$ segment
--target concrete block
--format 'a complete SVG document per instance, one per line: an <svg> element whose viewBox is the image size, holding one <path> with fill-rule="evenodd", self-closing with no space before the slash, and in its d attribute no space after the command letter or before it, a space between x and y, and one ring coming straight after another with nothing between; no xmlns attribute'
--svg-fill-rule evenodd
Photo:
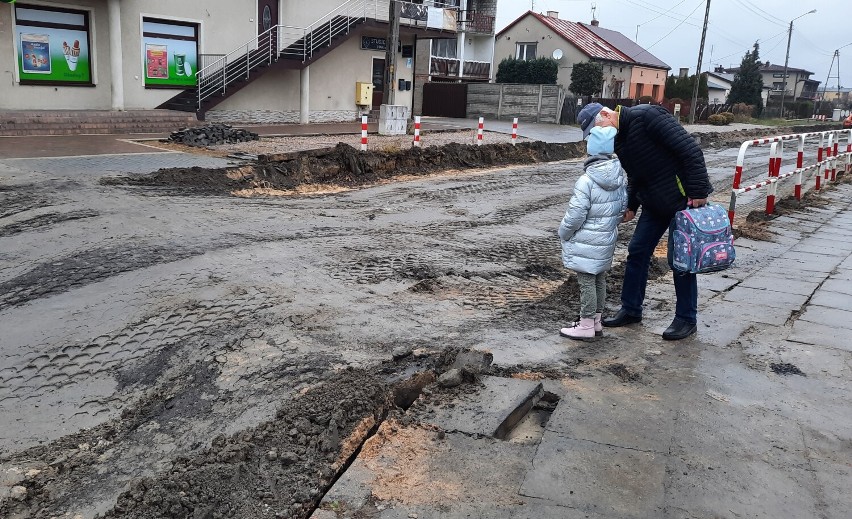
<svg viewBox="0 0 852 519"><path fill-rule="evenodd" d="M802 321L810 322L843 329L847 331L846 335L848 336L850 330L852 330L852 311L841 309L810 305L800 317L799 320ZM847 303L847 309L852 303L852 297Z"/></svg>
<svg viewBox="0 0 852 519"><path fill-rule="evenodd" d="M454 402L454 407L436 407L428 421L446 431L457 431L470 434L501 438L529 411L542 395L542 383L525 380L493 377L483 377L481 381L483 385L477 392L470 394L461 394ZM414 406L431 405L421 399L415 402Z"/></svg>
<svg viewBox="0 0 852 519"><path fill-rule="evenodd" d="M841 349L848 351L852 351L852 344L849 340L849 330L831 325L819 324L800 319L793 324L792 329L787 338L788 340L805 344L809 344Z"/></svg>

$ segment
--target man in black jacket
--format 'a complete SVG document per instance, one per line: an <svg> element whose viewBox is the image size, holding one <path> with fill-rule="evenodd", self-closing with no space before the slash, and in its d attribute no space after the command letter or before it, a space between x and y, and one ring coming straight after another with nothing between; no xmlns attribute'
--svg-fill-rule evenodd
<svg viewBox="0 0 852 519"><path fill-rule="evenodd" d="M650 263L654 251L664 233L670 231L675 214L689 205L696 208L705 205L712 188L701 149L675 118L660 106L646 105L608 109L597 103L591 103L583 108L578 115L578 121L586 137L593 126L614 126L617 130L615 150L628 177L628 208L623 221L627 222L633 219L640 205L643 209L629 245L621 297L622 307L614 316L603 320L603 326L617 327L640 322ZM662 335L665 340L678 340L689 336L696 332L697 312L697 276L693 274L679 272L673 269L673 274L677 300L674 320ZM669 248L673 242L669 235Z"/></svg>

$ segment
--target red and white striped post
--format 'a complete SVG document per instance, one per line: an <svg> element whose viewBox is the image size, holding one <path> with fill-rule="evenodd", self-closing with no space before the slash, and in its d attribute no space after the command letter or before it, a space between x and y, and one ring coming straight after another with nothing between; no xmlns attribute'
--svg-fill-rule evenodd
<svg viewBox="0 0 852 519"><path fill-rule="evenodd" d="M823 158L825 134L821 132L819 146L817 152L817 164L819 164L815 177L815 191L819 191L821 188L821 182L823 174L823 170L825 166L822 162Z"/></svg>
<svg viewBox="0 0 852 519"><path fill-rule="evenodd" d="M803 167L804 157L804 145L807 134L801 134L798 139L797 157L796 168L799 172L797 176L794 191L795 200L801 200L802 180L803 176L801 171Z"/></svg>
<svg viewBox="0 0 852 519"><path fill-rule="evenodd" d="M421 120L421 116L414 116L414 128L413 147L420 147L420 140Z"/></svg>
<svg viewBox="0 0 852 519"><path fill-rule="evenodd" d="M779 176L781 161L781 156L783 152L783 141L779 142L773 142L771 145L769 158L768 175L770 180ZM766 214L770 215L774 213L774 208L777 191L777 182L774 182L768 185L766 204Z"/></svg>
<svg viewBox="0 0 852 519"><path fill-rule="evenodd" d="M482 143L483 138L484 122L484 117L479 117L478 122L478 126L476 138L476 143L479 147Z"/></svg>
<svg viewBox="0 0 852 519"><path fill-rule="evenodd" d="M837 157L839 153L839 142L840 136L838 131L837 133L833 135L834 139L833 153L833 157L835 157L834 161L832 163L831 180L832 182L836 181L837 165L837 161L836 157Z"/></svg>
<svg viewBox="0 0 852 519"><path fill-rule="evenodd" d="M362 116L361 133L361 151L367 151L368 137L367 138L368 120L368 116Z"/></svg>
<svg viewBox="0 0 852 519"><path fill-rule="evenodd" d="M831 159L833 155L832 155L834 135L832 132L829 132L827 141L826 146L825 154L825 158L827 162L826 168L824 170L824 178L826 185L828 182L831 178L832 172L832 163Z"/></svg>
<svg viewBox="0 0 852 519"><path fill-rule="evenodd" d="M513 146L515 145L517 140L518 118L513 118L511 142Z"/></svg>

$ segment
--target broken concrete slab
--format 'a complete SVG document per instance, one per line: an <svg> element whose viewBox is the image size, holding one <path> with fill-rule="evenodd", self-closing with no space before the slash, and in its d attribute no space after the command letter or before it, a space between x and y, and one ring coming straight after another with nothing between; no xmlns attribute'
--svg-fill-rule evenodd
<svg viewBox="0 0 852 519"><path fill-rule="evenodd" d="M671 398L678 393L669 387L662 391L648 387L640 383L614 384L608 378L595 377L570 381L570 390L557 406L546 427L549 432L559 432L562 436L630 449L667 453L671 442L672 428L676 414L677 398ZM671 376L679 376L673 372Z"/></svg>
<svg viewBox="0 0 852 519"><path fill-rule="evenodd" d="M414 403L415 411L420 411L426 406L431 412L427 422L449 432L457 431L468 434L502 438L523 418L541 397L543 393L541 382L517 379L486 376L481 378L481 385L477 391L459 395L452 406L439 406L435 406L428 395L423 395Z"/></svg>

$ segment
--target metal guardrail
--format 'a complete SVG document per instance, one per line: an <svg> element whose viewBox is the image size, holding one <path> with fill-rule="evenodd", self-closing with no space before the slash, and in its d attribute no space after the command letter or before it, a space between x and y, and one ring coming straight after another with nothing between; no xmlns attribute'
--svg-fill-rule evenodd
<svg viewBox="0 0 852 519"><path fill-rule="evenodd" d="M823 182L836 181L839 164L841 172L848 173L852 167L852 130L830 130L828 131L793 134L755 139L743 142L739 151L733 181L728 214L730 221L734 222L737 199L739 195L767 186L766 214L773 214L778 182L795 176L796 181L794 195L797 200L801 199L801 188L804 173L814 172L815 190L820 191ZM768 178L754 184L742 187L741 183L746 153L749 148L766 144L771 144L768 162ZM784 142L797 141L796 168L781 175L781 171ZM804 151L806 140L819 137L816 163L804 167ZM840 140L844 135L846 139L846 152L840 150Z"/></svg>

